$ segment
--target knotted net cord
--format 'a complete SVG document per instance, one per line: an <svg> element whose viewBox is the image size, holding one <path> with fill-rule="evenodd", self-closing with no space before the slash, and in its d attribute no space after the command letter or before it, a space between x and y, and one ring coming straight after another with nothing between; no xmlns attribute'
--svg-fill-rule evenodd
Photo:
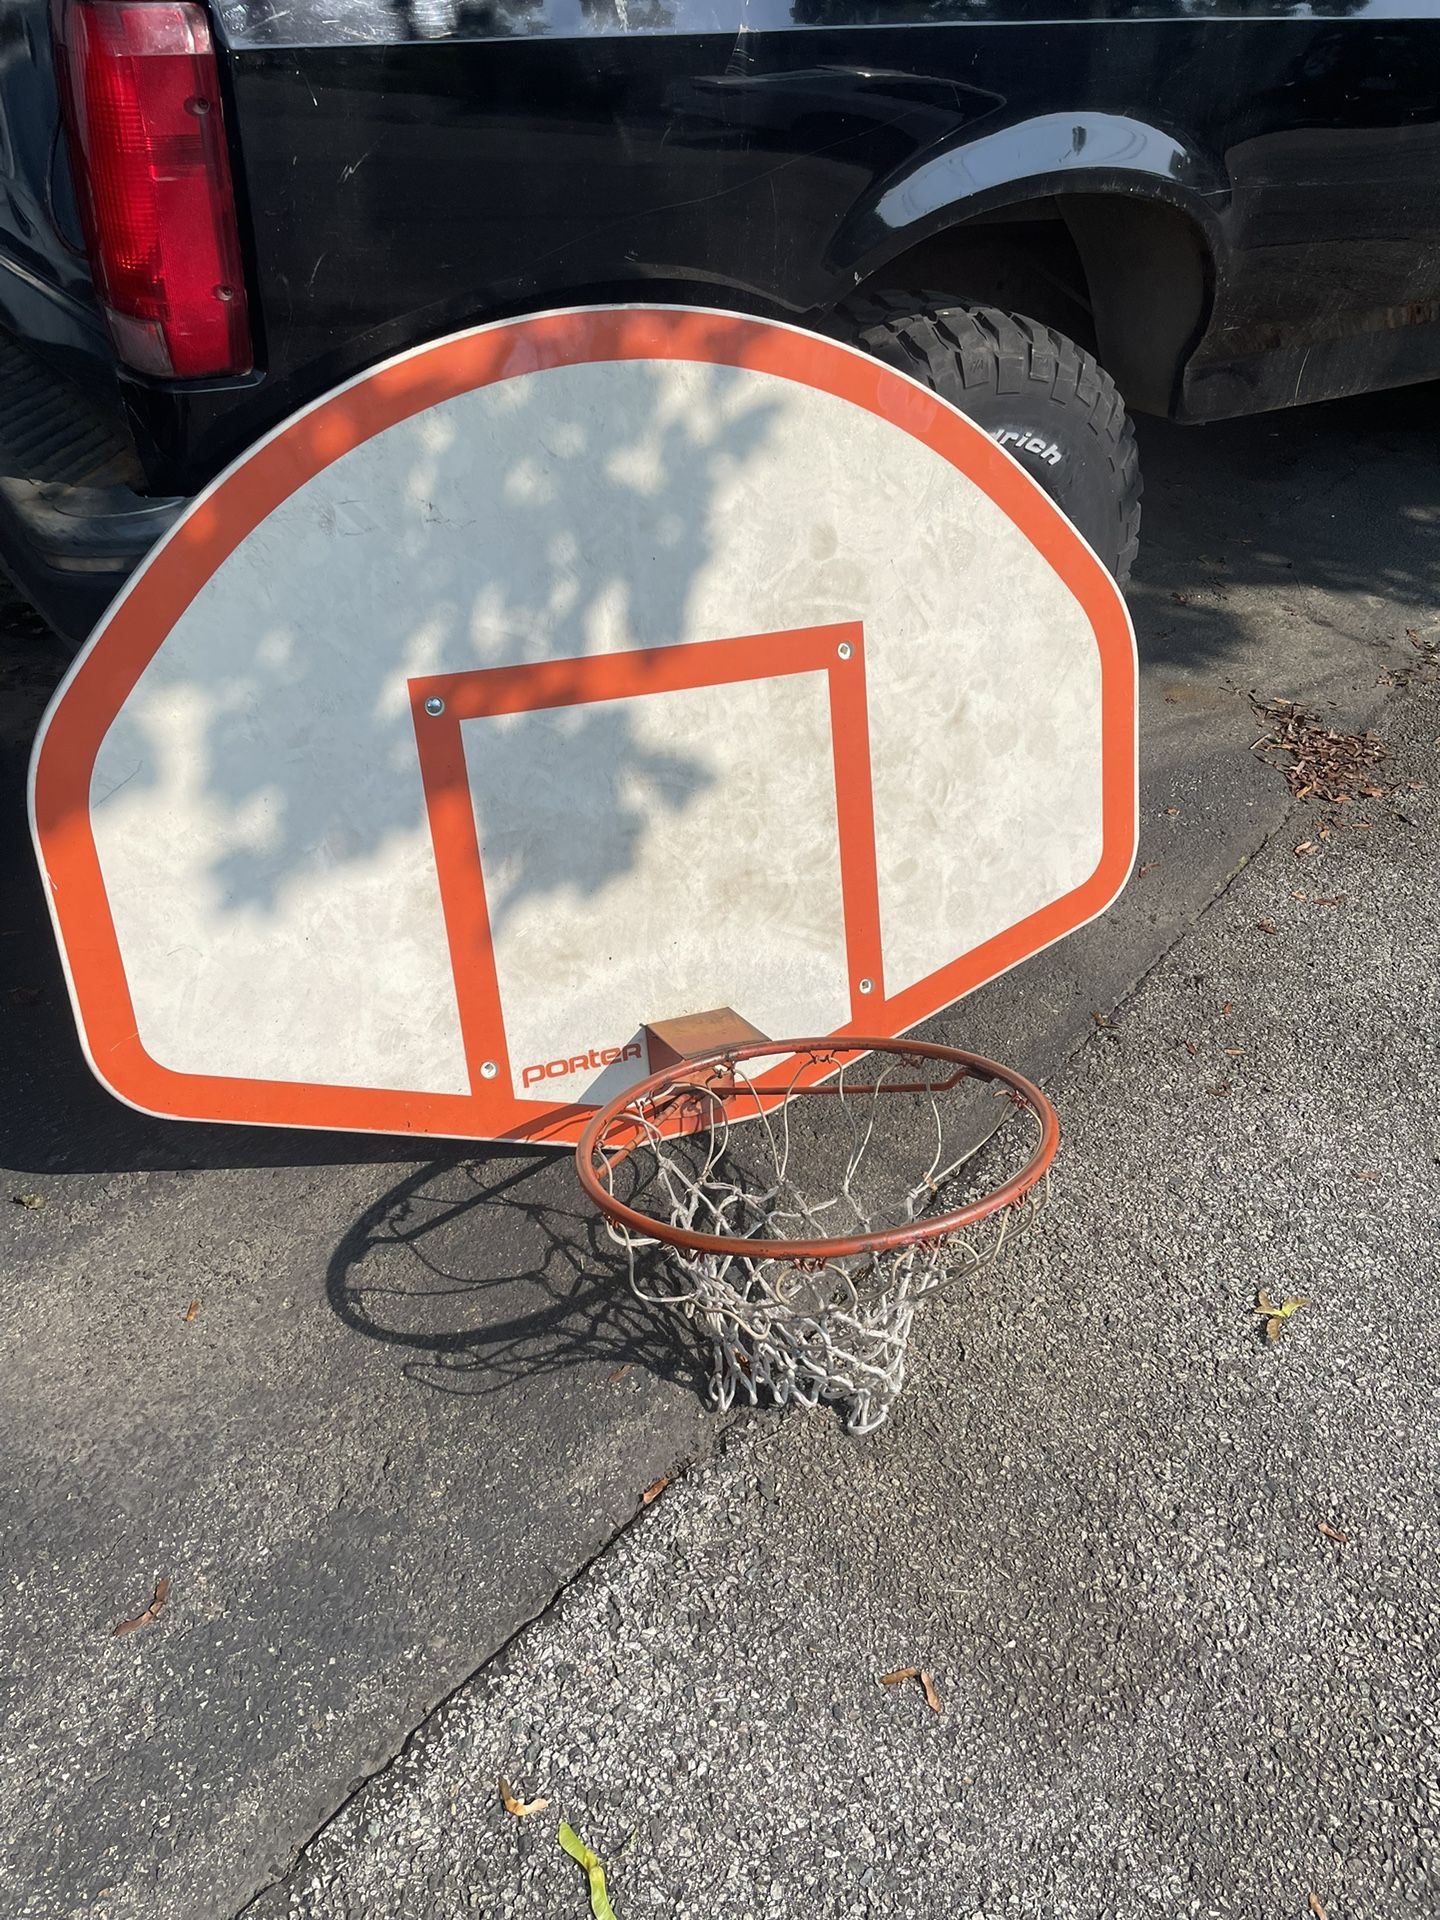
<svg viewBox="0 0 1440 1920"><path fill-rule="evenodd" d="M797 1056L792 1083L781 1089L766 1077L764 1098L744 1061L727 1061L723 1075L670 1081L623 1108L631 1136L598 1167L607 1190L624 1166L627 1204L685 1232L738 1241L776 1241L774 1255L678 1247L607 1215L610 1236L626 1251L630 1285L639 1299L687 1320L711 1344L711 1400L723 1411L737 1401L841 1405L851 1434L871 1433L886 1420L903 1386L915 1312L920 1303L975 1276L1028 1228L1048 1191L1048 1173L1020 1197L956 1232L819 1259L795 1258L786 1243L853 1238L951 1212L973 1197L962 1190L975 1162L1004 1136L1003 1158L1033 1151L1044 1126L1040 1115L1008 1083L968 1080L1007 1105L1006 1115L969 1125L970 1145L948 1158L941 1098L963 1075L917 1088L899 1076L935 1060L899 1052L866 1056L864 1085L855 1085L856 1060L846 1055L824 1091L835 1124L797 1134L797 1115L813 1118L818 1104L799 1083L821 1054ZM929 1110L922 1147L905 1140L907 1163L929 1156L896 1205L891 1141L878 1138L887 1085Z"/></svg>

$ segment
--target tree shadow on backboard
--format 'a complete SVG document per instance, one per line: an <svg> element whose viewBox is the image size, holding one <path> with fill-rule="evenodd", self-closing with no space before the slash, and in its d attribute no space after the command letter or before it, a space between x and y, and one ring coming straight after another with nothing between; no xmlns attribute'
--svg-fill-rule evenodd
<svg viewBox="0 0 1440 1920"><path fill-rule="evenodd" d="M1384 602L1387 619L1429 627L1440 586L1440 482L1432 453L1440 417L1440 384L1191 430L1142 421L1141 442L1147 481L1141 563L1130 595L1143 668L1218 670L1268 636L1255 630L1256 606L1283 612L1291 590L1326 594L1327 643L1341 659L1357 644L1347 629L1347 609ZM7 822L0 916L0 1162L30 1173L111 1172L145 1169L415 1163L419 1143L407 1138L175 1123L125 1109L95 1083L82 1059L24 822L25 766L36 723L66 656L21 607L0 589L0 807ZM218 802L242 810L252 798L221 738L212 768ZM225 878L264 912L262 878L232 868ZM579 651L584 603L566 609ZM1258 598L1230 594L1239 587L1267 590Z"/></svg>
<svg viewBox="0 0 1440 1920"><path fill-rule="evenodd" d="M661 369L634 362L619 418L592 418L583 395L563 394L545 411L523 381L496 387L507 457L480 457L476 436L426 412L403 424L396 484L372 513L361 499L323 497L296 508L300 545L281 567L272 520L255 529L242 618L208 598L187 611L193 644L162 707L126 704L108 726L88 785L80 768L56 809L97 823L102 870L117 810L167 806L181 765L190 766L184 836L138 828L130 843L143 884L112 892L145 926L116 925L117 951L143 959L144 983L127 975L129 1029L92 1042L100 1063L134 1039L160 1068L227 1086L256 1077L350 1087L458 1089L468 1074L432 867L431 822L404 685L418 673L469 673L543 652L563 665L641 641L674 643L730 520L716 502L770 432L777 409L731 366L706 366L702 392L680 406ZM414 1142L389 1136L356 1147L342 1136L134 1121L89 1083L69 1030L69 1006L23 830L25 759L46 686L60 670L16 603L0 604L0 631L34 647L31 677L7 720L0 777L14 832L0 986L9 988L5 1064L16 1069L0 1160L39 1171L413 1158ZM666 813L683 822L717 780L703 753L644 735L635 720L643 701L590 701L578 675L571 699L552 686L546 714L512 713L485 724L485 755L503 789L533 788L537 767L599 766L614 789L613 828L604 839L552 832L537 859L531 837L510 835L491 906L495 923L526 905L542 918L556 900L594 901L629 871L648 819ZM240 953L249 1000L220 1007L206 996ZM397 1081L385 1052L402 1029L429 1057ZM377 645L395 650L382 689L357 674L356 658ZM303 951L300 986L265 969ZM595 529L602 478L610 505L603 539ZM278 714L287 739L279 755L266 746ZM331 894L337 886L352 904L338 915Z"/></svg>

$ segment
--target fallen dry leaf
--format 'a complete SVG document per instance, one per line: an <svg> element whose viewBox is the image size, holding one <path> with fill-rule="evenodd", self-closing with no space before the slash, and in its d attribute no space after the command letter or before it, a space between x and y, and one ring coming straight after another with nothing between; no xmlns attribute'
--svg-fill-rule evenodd
<svg viewBox="0 0 1440 1920"><path fill-rule="evenodd" d="M641 1498L643 1506L648 1506L663 1493L669 1482L669 1476L664 1474L643 1491Z"/></svg>
<svg viewBox="0 0 1440 1920"><path fill-rule="evenodd" d="M46 1203L45 1196L32 1192L23 1192L13 1195L14 1203L30 1210L36 1210L44 1207Z"/></svg>
<svg viewBox="0 0 1440 1920"><path fill-rule="evenodd" d="M1229 1016L1233 1011L1234 1005L1233 1001L1226 1001L1222 1006L1220 1010L1222 1016Z"/></svg>
<svg viewBox="0 0 1440 1920"><path fill-rule="evenodd" d="M607 1381L607 1385L613 1385L618 1383L631 1369L634 1363L624 1363L611 1374Z"/></svg>
<svg viewBox="0 0 1440 1920"><path fill-rule="evenodd" d="M938 1714L942 1711L940 1698L932 1678L928 1671L914 1666L908 1666L880 1676L880 1684L890 1686L916 1679L920 1681L927 1703L933 1712Z"/></svg>
<svg viewBox="0 0 1440 1920"><path fill-rule="evenodd" d="M198 1312L199 1306L198 1298L192 1298L183 1316L184 1320L187 1324L193 1322Z"/></svg>
<svg viewBox="0 0 1440 1920"><path fill-rule="evenodd" d="M1228 1057L1234 1058L1243 1057L1245 1050L1242 1048L1232 1047L1223 1049L1223 1050Z"/></svg>
<svg viewBox="0 0 1440 1920"><path fill-rule="evenodd" d="M1278 934L1278 928L1272 920L1262 919L1255 923L1257 929L1268 935L1274 935Z"/></svg>
<svg viewBox="0 0 1440 1920"><path fill-rule="evenodd" d="M120 1622L113 1628L113 1635L118 1636L152 1623L157 1619L167 1600L170 1584L169 1577L161 1577L156 1581L152 1600L142 1613L134 1617Z"/></svg>
<svg viewBox="0 0 1440 1920"><path fill-rule="evenodd" d="M1228 1082L1222 1082L1205 1089L1212 1095L1218 1097L1228 1097L1232 1092L1232 1085Z"/></svg>
<svg viewBox="0 0 1440 1920"><path fill-rule="evenodd" d="M1308 1894L1307 1903L1309 1911L1314 1920L1330 1920L1327 1911L1317 1894L1312 1889Z"/></svg>
<svg viewBox="0 0 1440 1920"><path fill-rule="evenodd" d="M517 1818L525 1818L548 1808L550 1801L546 1798L540 1797L525 1802L515 1795L508 1780L500 1775L498 1783L502 1803L506 1811Z"/></svg>
<svg viewBox="0 0 1440 1920"><path fill-rule="evenodd" d="M1301 1307L1311 1303L1308 1296L1288 1296L1278 1303L1272 1300L1267 1289L1262 1287L1258 1290L1253 1311L1266 1316L1264 1329L1267 1339L1275 1341L1283 1331L1286 1321Z"/></svg>
<svg viewBox="0 0 1440 1920"><path fill-rule="evenodd" d="M1157 861L1149 861L1140 864L1135 871L1138 878L1142 878L1155 868L1161 862Z"/></svg>
<svg viewBox="0 0 1440 1920"><path fill-rule="evenodd" d="M1317 1530L1324 1538L1342 1546L1350 1544L1349 1537L1322 1519L1317 1524Z"/></svg>
<svg viewBox="0 0 1440 1920"><path fill-rule="evenodd" d="M1372 1169L1358 1170L1356 1177L1361 1180L1369 1181L1378 1177L1378 1170Z"/></svg>
<svg viewBox="0 0 1440 1920"><path fill-rule="evenodd" d="M1302 857L1317 850L1317 841L1303 841L1295 846L1294 852L1297 857Z"/></svg>
<svg viewBox="0 0 1440 1920"><path fill-rule="evenodd" d="M1172 806L1165 809L1166 816L1171 818L1178 817L1181 809L1177 806Z"/></svg>

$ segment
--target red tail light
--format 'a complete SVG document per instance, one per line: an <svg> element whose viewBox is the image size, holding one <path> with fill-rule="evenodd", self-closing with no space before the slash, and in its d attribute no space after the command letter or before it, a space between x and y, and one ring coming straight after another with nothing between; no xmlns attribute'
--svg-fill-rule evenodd
<svg viewBox="0 0 1440 1920"><path fill-rule="evenodd" d="M205 12L191 0L65 0L59 34L71 157L96 287L120 356L148 374L183 378L247 371L253 358L215 55Z"/></svg>

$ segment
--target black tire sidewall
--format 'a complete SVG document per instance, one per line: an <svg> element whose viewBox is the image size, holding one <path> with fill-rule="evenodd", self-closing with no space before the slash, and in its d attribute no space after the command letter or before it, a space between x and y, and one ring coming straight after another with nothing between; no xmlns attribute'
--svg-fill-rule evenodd
<svg viewBox="0 0 1440 1920"><path fill-rule="evenodd" d="M1084 414L1057 404L1040 393L1023 392L1016 395L948 395L970 419L1009 453L1061 510L1111 573L1118 574L1122 561L1124 502L1117 490L1115 468Z"/></svg>
<svg viewBox="0 0 1440 1920"><path fill-rule="evenodd" d="M912 376L955 406L1009 453L1061 510L1120 584L1124 585L1136 552L1142 488L1133 428L1112 380L1087 351L1068 337L1028 317L988 307L959 305L931 293L873 295L846 311L844 324L852 343Z"/></svg>

